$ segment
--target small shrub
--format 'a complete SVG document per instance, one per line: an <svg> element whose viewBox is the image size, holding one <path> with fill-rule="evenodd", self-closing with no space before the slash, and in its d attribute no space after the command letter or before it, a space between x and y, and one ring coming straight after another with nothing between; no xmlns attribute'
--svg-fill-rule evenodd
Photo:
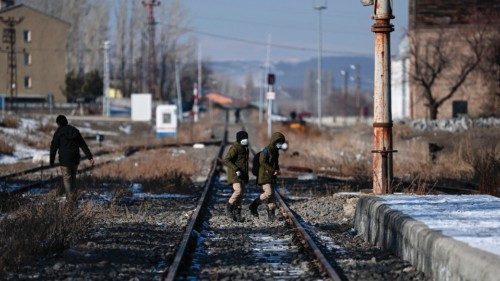
<svg viewBox="0 0 500 281"><path fill-rule="evenodd" d="M40 202L35 202L22 206L17 210L8 216L0 220L0 272L10 269L17 269L22 265L38 257L55 253L59 253L63 251L83 237L85 237L93 227L93 208L90 204L79 208L72 204L66 204L60 203L53 197L48 197Z"/></svg>
<svg viewBox="0 0 500 281"><path fill-rule="evenodd" d="M20 126L20 122L18 118L15 117L10 115L6 115L1 124L3 127L10 128L17 128Z"/></svg>
<svg viewBox="0 0 500 281"><path fill-rule="evenodd" d="M462 148L462 156L467 163L473 167L474 171L474 176L478 183L478 189L480 193L488 194L496 196L500 195L500 173L498 172L500 169L500 159L497 158L495 154L496 148L496 144L492 144L489 146L484 146L478 149L473 149L470 145L470 143L466 143Z"/></svg>
<svg viewBox="0 0 500 281"><path fill-rule="evenodd" d="M40 122L37 127L37 131L43 132L45 134L51 134L57 129L56 125L53 124L48 122Z"/></svg>
<svg viewBox="0 0 500 281"><path fill-rule="evenodd" d="M4 140L0 138L0 154L11 155L14 153L15 149L14 147Z"/></svg>

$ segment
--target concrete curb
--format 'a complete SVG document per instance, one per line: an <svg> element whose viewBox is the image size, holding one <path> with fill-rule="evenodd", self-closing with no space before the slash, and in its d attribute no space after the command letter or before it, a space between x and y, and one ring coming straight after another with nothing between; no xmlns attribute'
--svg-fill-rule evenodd
<svg viewBox="0 0 500 281"><path fill-rule="evenodd" d="M367 241L384 249L390 250L403 259L408 261L418 269L434 280L474 280L488 281L500 280L500 256L471 247L465 243L455 240L449 236L442 235L440 231L432 230L425 224L385 205L384 200L377 197L361 197L357 203L355 219L355 227L360 235Z"/></svg>

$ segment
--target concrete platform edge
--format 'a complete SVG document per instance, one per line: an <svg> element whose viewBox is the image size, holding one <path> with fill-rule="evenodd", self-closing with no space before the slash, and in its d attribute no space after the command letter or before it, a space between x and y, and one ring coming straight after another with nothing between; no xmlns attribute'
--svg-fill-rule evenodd
<svg viewBox="0 0 500 281"><path fill-rule="evenodd" d="M500 280L500 256L471 247L465 243L453 239L444 235L439 231L430 229L427 225L385 205L383 199L376 197L361 197L357 204L355 219L355 227L358 232L365 240L377 246L391 251L403 259L408 261L415 267L434 280L479 280L486 281Z"/></svg>

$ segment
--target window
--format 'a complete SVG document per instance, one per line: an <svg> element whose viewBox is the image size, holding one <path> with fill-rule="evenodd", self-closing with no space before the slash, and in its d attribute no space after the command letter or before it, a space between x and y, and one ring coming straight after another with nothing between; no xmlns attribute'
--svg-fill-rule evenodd
<svg viewBox="0 0 500 281"><path fill-rule="evenodd" d="M166 124L170 124L172 122L172 118L171 113L164 113L163 116L163 123Z"/></svg>
<svg viewBox="0 0 500 281"><path fill-rule="evenodd" d="M28 89L32 88L32 80L30 76L25 76L24 79L24 84L25 88L30 88Z"/></svg>
<svg viewBox="0 0 500 281"><path fill-rule="evenodd" d="M453 101L452 104L452 117L455 118L468 114L468 106L467 101L462 101L458 100L460 101Z"/></svg>
<svg viewBox="0 0 500 281"><path fill-rule="evenodd" d="M32 57L30 53L24 53L24 64L28 66L32 64Z"/></svg>
<svg viewBox="0 0 500 281"><path fill-rule="evenodd" d="M25 43L27 43L31 42L31 31L27 30L24 30L23 33L23 38Z"/></svg>

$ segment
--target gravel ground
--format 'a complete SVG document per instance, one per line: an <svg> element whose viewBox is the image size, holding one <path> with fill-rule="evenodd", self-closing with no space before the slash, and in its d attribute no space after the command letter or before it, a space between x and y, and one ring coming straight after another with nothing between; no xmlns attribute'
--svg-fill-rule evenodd
<svg viewBox="0 0 500 281"><path fill-rule="evenodd" d="M358 195L346 193L341 193L322 197L292 197L287 199L289 206L302 218L302 222L318 243L327 258L334 262L345 280L428 280L423 273L419 272L408 263L386 251L371 245L358 236L353 228L354 216Z"/></svg>
<svg viewBox="0 0 500 281"><path fill-rule="evenodd" d="M6 280L145 280L159 280L162 273L171 262L190 213L194 208L197 197L184 198L135 200L128 200L127 204L114 205L103 209L94 232L80 243L58 255L41 259L33 264L24 267L17 273L10 273L5 276Z"/></svg>
<svg viewBox="0 0 500 281"><path fill-rule="evenodd" d="M0 278L8 280L160 280L163 273L172 261L189 218L196 205L202 190L202 185L208 174L212 160L218 147L211 147L203 149L194 149L190 147L169 149L161 153L180 153L189 155L195 161L200 162L201 168L190 177L197 185L182 194L166 194L134 193L131 188L130 192L113 196L105 187L84 191L84 201L93 201L96 205L96 224L95 228L88 237L83 237L79 243L59 254L51 256L41 257L29 264L22 267L16 272L9 272ZM148 161L146 155L151 152L138 153L134 159L143 165L140 160Z"/></svg>
<svg viewBox="0 0 500 281"><path fill-rule="evenodd" d="M283 280L287 279L298 280L316 280L322 277L309 257L295 240L292 230L288 227L280 216L273 222L268 222L266 210L262 205L259 209L260 217L256 218L252 217L247 207L260 191L254 183L248 186L245 196L243 215L247 221L240 223L234 222L225 216L225 206L232 189L226 184L218 182L215 187L216 193L210 204L210 213L203 226L188 274L185 272L181 279L220 280L271 280L276 279Z"/></svg>

